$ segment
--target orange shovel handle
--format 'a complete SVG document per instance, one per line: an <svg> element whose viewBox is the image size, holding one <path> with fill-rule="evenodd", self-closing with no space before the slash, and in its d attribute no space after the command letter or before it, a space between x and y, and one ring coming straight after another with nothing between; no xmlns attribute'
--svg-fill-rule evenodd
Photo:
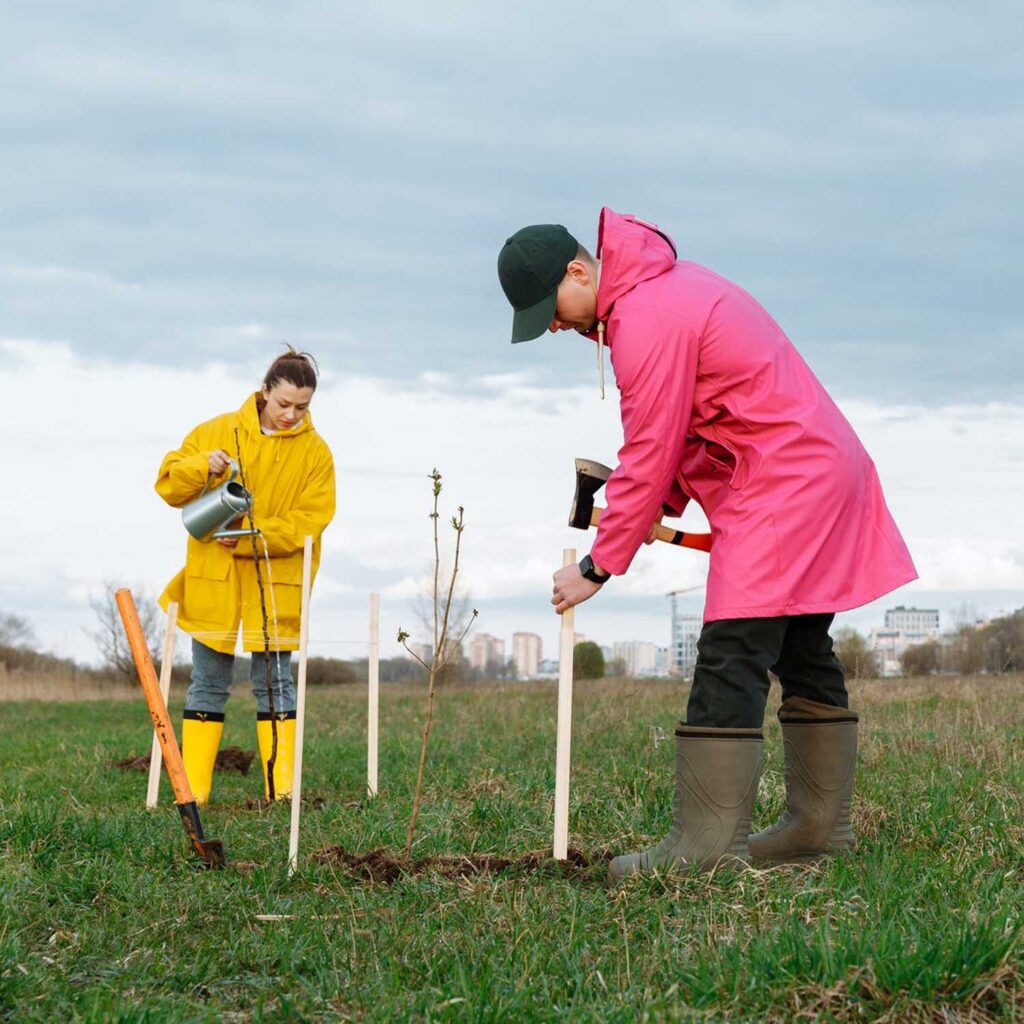
<svg viewBox="0 0 1024 1024"><path fill-rule="evenodd" d="M116 600L156 734L162 751L164 764L170 778L176 801L179 805L192 803L194 799L170 719L166 703L160 690L158 679L145 639L131 591L127 589L120 589L115 593Z"/></svg>

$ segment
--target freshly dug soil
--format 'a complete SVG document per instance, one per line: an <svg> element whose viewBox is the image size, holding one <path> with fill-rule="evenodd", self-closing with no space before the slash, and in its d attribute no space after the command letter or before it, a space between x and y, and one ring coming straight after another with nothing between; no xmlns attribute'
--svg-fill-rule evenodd
<svg viewBox="0 0 1024 1024"><path fill-rule="evenodd" d="M215 764L215 770L225 772L237 772L244 775L248 774L251 764L255 757L255 751L246 751L236 746L230 746L222 749L218 752ZM110 766L127 771L134 771L147 772L150 766L151 758L150 752L140 756L129 756L117 761L109 762Z"/></svg>
<svg viewBox="0 0 1024 1024"><path fill-rule="evenodd" d="M429 856L409 862L394 856L382 847L364 854L352 853L340 845L326 848L313 855L312 860L316 863L340 866L353 876L387 884L391 884L403 877L432 875L454 880L499 874L508 871L515 873L551 872L574 877L586 876L595 866L606 864L611 858L610 854L592 857L575 848L569 848L565 861L554 861L550 850L533 851L516 858L487 854L460 856Z"/></svg>
<svg viewBox="0 0 1024 1024"><path fill-rule="evenodd" d="M222 748L218 753L215 764L215 770L229 772L233 771L245 775L249 772L252 763L257 753L252 750L246 751L236 746Z"/></svg>
<svg viewBox="0 0 1024 1024"><path fill-rule="evenodd" d="M242 809L253 811L266 811L280 805L290 806L290 797L285 797L275 802L260 798L246 798ZM319 810L326 806L326 801L324 797L314 794L302 795L302 807L306 810Z"/></svg>

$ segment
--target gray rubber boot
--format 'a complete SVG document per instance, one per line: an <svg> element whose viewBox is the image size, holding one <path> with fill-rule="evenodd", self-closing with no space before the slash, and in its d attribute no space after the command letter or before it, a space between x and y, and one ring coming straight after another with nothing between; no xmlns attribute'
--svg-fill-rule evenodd
<svg viewBox="0 0 1024 1024"><path fill-rule="evenodd" d="M675 791L672 828L662 842L648 851L616 857L609 863L609 882L615 884L632 875L669 871L678 867L704 873L722 861L747 862L748 856L747 839L762 766L763 735L760 729L724 729L685 726L681 722L676 731Z"/></svg>
<svg viewBox="0 0 1024 1024"><path fill-rule="evenodd" d="M821 704L802 697L792 697L784 702L778 713L783 732L785 766L786 808L779 820L765 830L748 837L752 861L764 863L802 862L853 849L855 840L850 821L850 813L856 761L858 715L848 709Z"/></svg>

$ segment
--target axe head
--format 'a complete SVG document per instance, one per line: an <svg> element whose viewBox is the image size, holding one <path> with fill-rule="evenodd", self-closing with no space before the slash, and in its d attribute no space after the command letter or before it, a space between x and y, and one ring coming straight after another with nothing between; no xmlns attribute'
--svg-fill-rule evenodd
<svg viewBox="0 0 1024 1024"><path fill-rule="evenodd" d="M569 525L575 528L586 530L590 527L596 493L604 484L613 472L610 468L593 460L577 458L575 462L576 478L575 492L569 519Z"/></svg>

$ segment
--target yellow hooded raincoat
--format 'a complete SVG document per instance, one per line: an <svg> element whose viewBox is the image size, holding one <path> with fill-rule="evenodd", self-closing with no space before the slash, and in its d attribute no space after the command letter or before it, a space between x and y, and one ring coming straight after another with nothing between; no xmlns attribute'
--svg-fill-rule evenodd
<svg viewBox="0 0 1024 1024"><path fill-rule="evenodd" d="M335 477L331 450L313 427L308 409L301 423L290 430L267 435L261 432L256 393L248 398L237 412L221 415L191 430L180 448L165 455L155 487L158 493L170 506L181 507L199 496L208 480L208 454L220 448L237 460L236 427L246 485L253 494L253 522L265 541L270 558L271 595L263 542L256 540L264 584L271 649L294 650L298 647L304 536L313 536L313 575L319 566L321 535L335 512ZM263 650L262 614L251 539L243 536L233 550L215 541L201 542L189 536L185 566L168 584L158 600L164 610L172 600L179 604L178 625L205 645L223 653L234 653L241 622L244 651ZM226 475L211 483L216 487Z"/></svg>

